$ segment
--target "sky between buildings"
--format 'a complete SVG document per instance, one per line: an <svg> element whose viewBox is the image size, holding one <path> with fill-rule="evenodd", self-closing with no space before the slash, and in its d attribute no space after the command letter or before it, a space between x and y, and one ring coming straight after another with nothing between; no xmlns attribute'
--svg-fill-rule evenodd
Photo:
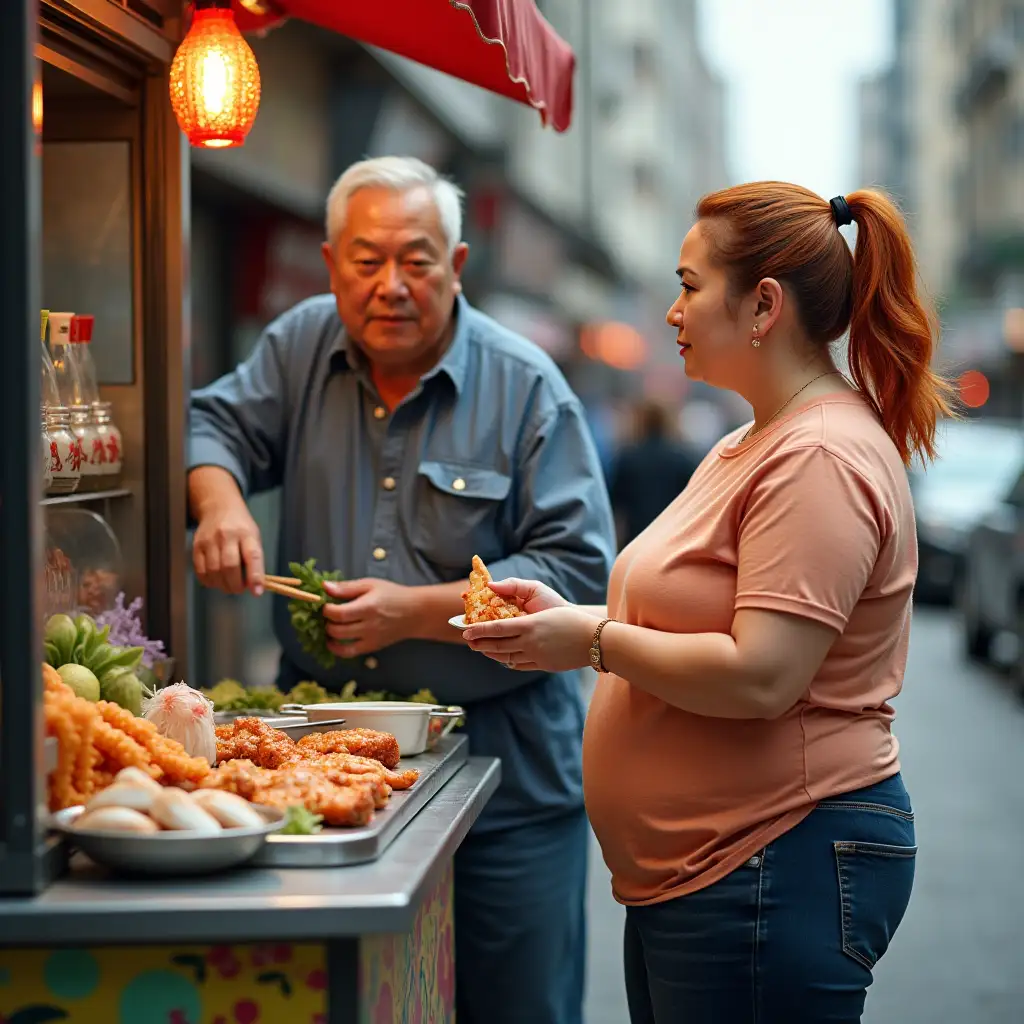
<svg viewBox="0 0 1024 1024"><path fill-rule="evenodd" d="M892 57L890 0L700 0L700 28L705 54L727 84L727 151L731 175L736 182L774 178L801 183L826 198L851 191L863 184L857 181L857 82L860 76L883 69Z"/></svg>

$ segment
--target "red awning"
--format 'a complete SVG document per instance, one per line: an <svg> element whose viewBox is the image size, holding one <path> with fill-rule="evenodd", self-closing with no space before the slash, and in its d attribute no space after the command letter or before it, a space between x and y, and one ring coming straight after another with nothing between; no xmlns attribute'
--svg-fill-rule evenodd
<svg viewBox="0 0 1024 1024"><path fill-rule="evenodd" d="M538 109L544 122L563 132L569 127L572 111L572 82L575 58L572 50L545 21L533 0L305 0L234 0L240 28L244 31L269 27L288 17L300 19L413 60Z"/></svg>

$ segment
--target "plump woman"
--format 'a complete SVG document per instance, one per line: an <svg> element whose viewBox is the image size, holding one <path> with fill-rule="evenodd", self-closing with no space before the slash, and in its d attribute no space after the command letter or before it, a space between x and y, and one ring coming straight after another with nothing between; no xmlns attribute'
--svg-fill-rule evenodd
<svg viewBox="0 0 1024 1024"><path fill-rule="evenodd" d="M903 683L917 563L914 516L905 468L915 456L932 457L937 417L948 412L946 383L932 371L935 323L918 294L912 249L900 212L882 194L863 190L828 202L796 185L765 181L713 193L702 200L679 257L680 296L667 314L689 377L740 394L753 407L753 422L721 440L666 511L620 554L611 576L607 607L575 607L535 581L509 580L492 587L531 614L467 630L470 646L514 669L560 670L593 664L600 674L584 734L586 804L620 902L626 905L625 971L632 1024L853 1024L861 1020L867 987L909 903L917 853L912 806L902 780L891 704ZM838 371L832 344L847 335L846 374ZM852 253L839 227L857 224L856 248Z"/></svg>

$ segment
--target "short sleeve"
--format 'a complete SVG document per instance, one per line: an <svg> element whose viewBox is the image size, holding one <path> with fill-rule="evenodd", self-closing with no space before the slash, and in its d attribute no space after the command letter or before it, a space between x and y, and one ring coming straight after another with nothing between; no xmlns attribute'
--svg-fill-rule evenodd
<svg viewBox="0 0 1024 1024"><path fill-rule="evenodd" d="M785 612L812 619L842 631L866 587L877 562L883 538L881 506L870 482L847 462L822 447L810 446L784 452L773 458L754 482L739 523L736 609L753 608Z"/></svg>

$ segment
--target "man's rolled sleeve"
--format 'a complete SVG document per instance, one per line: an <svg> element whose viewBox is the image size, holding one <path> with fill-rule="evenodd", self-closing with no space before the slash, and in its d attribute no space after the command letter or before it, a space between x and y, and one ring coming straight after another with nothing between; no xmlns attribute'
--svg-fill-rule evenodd
<svg viewBox="0 0 1024 1024"><path fill-rule="evenodd" d="M516 523L511 555L488 566L495 580L511 577L538 580L550 586L568 600L580 604L603 603L615 551L614 526L607 491L597 452L579 402L564 402L543 418L523 442L521 460L515 475Z"/></svg>
<svg viewBox="0 0 1024 1024"><path fill-rule="evenodd" d="M230 472L245 495L271 489L280 484L283 470L285 436L287 432L285 365L282 352L284 333L287 327L287 314L264 331L249 358L236 369L205 388L193 393L190 408L190 433L188 449L188 470L208 465L218 466Z"/></svg>

